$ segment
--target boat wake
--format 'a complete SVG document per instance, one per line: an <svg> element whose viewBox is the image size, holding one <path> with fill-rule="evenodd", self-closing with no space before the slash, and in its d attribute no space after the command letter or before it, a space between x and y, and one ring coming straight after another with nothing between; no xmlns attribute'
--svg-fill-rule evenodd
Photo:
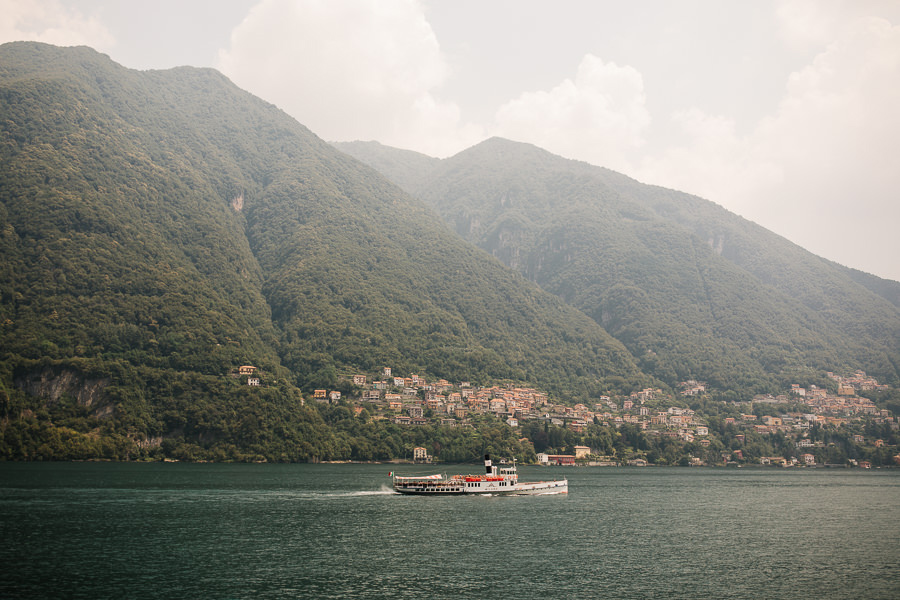
<svg viewBox="0 0 900 600"><path fill-rule="evenodd" d="M383 486L380 490L363 490L348 492L342 492L326 494L329 497L359 497L372 496L391 495L398 494L394 490Z"/></svg>
<svg viewBox="0 0 900 600"><path fill-rule="evenodd" d="M381 489L377 490L361 491L349 493L348 495L353 496L366 496L389 495L393 495L398 493L390 487L385 485L382 485Z"/></svg>
<svg viewBox="0 0 900 600"><path fill-rule="evenodd" d="M311 498L347 498L373 496L392 495L398 494L391 488L382 484L381 489L373 490L339 491L328 492L328 491L311 492L302 495Z"/></svg>

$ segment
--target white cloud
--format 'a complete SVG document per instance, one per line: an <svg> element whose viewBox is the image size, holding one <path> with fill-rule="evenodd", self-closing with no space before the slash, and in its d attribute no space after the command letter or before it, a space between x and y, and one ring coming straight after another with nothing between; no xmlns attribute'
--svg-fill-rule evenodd
<svg viewBox="0 0 900 600"><path fill-rule="evenodd" d="M644 144L644 133L650 123L650 115L646 108L642 75L630 66L621 67L613 63L605 63L598 57L588 54L581 61L574 80L566 79L549 91L527 92L500 107L496 114L496 134L508 138L529 142L561 155L619 169L628 164L628 157Z"/></svg>
<svg viewBox="0 0 900 600"><path fill-rule="evenodd" d="M869 265L900 280L896 225L900 220L900 155L897 150L900 136L900 29L879 18L859 18L848 23L834 42L808 66L792 75L778 113L760 124L757 135L760 146L785 166L783 186L773 191L784 201L791 200L797 220L788 226L801 244L826 256L836 256L830 245L835 243L848 245L841 252L854 266ZM819 230L803 232L801 222L807 216Z"/></svg>
<svg viewBox="0 0 900 600"><path fill-rule="evenodd" d="M777 25L782 38L788 45L800 49L808 47L818 48L833 40L840 26L842 14L846 10L841 0L785 0L778 5L775 12Z"/></svg>
<svg viewBox="0 0 900 600"><path fill-rule="evenodd" d="M737 135L734 120L718 115L708 115L696 108L674 112L670 119L681 133L680 144L666 148L658 154L646 157L629 173L647 182L685 191L722 203L732 210L749 217L750 209L761 188L779 184L783 178L783 169L774 158L770 160L756 151L752 140Z"/></svg>
<svg viewBox="0 0 900 600"><path fill-rule="evenodd" d="M836 38L807 65L791 74L777 111L757 123L750 133L739 137L728 119L708 116L695 109L674 115L685 133L683 143L643 162L637 172L639 178L705 196L785 236L816 253L842 263L900 280L896 226L900 221L900 158L896 146L900 135L900 30L883 19L870 17L853 19L843 24Z"/></svg>
<svg viewBox="0 0 900 600"><path fill-rule="evenodd" d="M41 2L14 0L0 0L0 13L3 17L0 21L0 43L15 41L37 41L62 46L89 45L98 50L107 50L115 45L115 38L97 18L85 16L78 11L64 6L57 0L50 0Z"/></svg>
<svg viewBox="0 0 900 600"><path fill-rule="evenodd" d="M376 139L393 146L409 147L438 156L446 156L480 140L481 130L462 123L458 106L440 99L434 94L449 73L436 38L417 0L390 2L373 0L353 1L302 0L290 3L276 0L262 0L232 33L230 47L220 52L219 67L239 85L276 104L326 140Z"/></svg>

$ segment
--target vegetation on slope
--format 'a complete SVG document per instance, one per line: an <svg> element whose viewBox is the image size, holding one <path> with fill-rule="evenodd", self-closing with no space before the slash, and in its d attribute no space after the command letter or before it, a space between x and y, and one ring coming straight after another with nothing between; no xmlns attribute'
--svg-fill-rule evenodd
<svg viewBox="0 0 900 600"><path fill-rule="evenodd" d="M417 152L389 147L374 141L356 141L352 142L332 142L333 147L369 165L406 191L416 190L425 182L432 171L440 164L441 160Z"/></svg>
<svg viewBox="0 0 900 600"><path fill-rule="evenodd" d="M0 410L4 456L60 458L61 448L78 447L85 458L198 452L213 458L263 455L271 459L302 460L334 455L339 434L301 401L301 391L336 385L340 374L374 370L388 364L409 372L459 379L526 380L565 398L585 398L610 389L631 389L646 381L626 349L600 326L452 234L429 208L403 193L372 170L330 147L282 112L240 90L215 71L188 68L145 72L126 70L88 48L61 49L31 42L0 46L0 296ZM252 391L230 372L242 363L258 366L266 386Z"/></svg>
<svg viewBox="0 0 900 600"><path fill-rule="evenodd" d="M900 311L886 299L888 293L872 293L876 285L869 280L861 286L842 268L817 257L707 201L680 193L644 185L602 168L560 158L528 145L493 138L441 163L415 193L430 202L460 234L593 318L632 350L642 368L670 384L690 378L707 380L713 388L738 394L771 391L789 381L821 378L823 371L859 367L890 381L899 380Z"/></svg>

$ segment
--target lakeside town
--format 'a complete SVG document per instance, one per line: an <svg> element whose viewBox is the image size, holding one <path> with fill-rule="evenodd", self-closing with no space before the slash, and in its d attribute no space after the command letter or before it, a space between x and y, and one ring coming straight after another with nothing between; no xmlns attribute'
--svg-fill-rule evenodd
<svg viewBox="0 0 900 600"><path fill-rule="evenodd" d="M534 460L541 464L602 466L672 464L640 446L677 446L682 455L676 464L696 465L847 466L865 468L900 465L897 440L900 421L890 410L882 409L859 392L885 392L892 389L861 371L844 376L829 372L829 387L792 385L780 395L758 395L748 402L711 401L705 382L691 380L680 383L676 393L666 393L659 389L646 388L626 396L599 396L595 403L570 406L553 402L547 393L534 388L509 385L476 386L464 381L429 380L414 374L402 377L386 366L374 380L360 374L347 376L345 391L316 389L311 400L324 404L340 404L349 407L355 417L407 427L473 428L490 418L524 434L519 441L534 448ZM642 436L646 443L636 443L610 451L577 441L590 440L600 427ZM546 432L553 429L570 433L556 447L532 439L536 424ZM248 385L259 386L262 382L254 366L239 368ZM422 445L414 448L411 459L430 463L434 458ZM764 448L777 450L763 454Z"/></svg>

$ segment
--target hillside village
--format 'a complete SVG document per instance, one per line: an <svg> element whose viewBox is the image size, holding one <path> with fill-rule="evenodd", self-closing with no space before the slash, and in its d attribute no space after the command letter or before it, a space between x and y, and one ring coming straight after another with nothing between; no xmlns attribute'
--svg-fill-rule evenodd
<svg viewBox="0 0 900 600"><path fill-rule="evenodd" d="M855 448L840 465L870 467L872 461L857 458L866 455L865 448L890 454L890 459L879 464L900 464L896 441L900 419L857 392L890 390L890 386L883 385L860 370L849 376L826 374L835 383L837 394L812 384L807 388L795 383L782 395L758 395L749 402L718 402L720 409L715 417L689 407L708 398L706 383L691 380L680 383L677 396L664 393L661 389L645 388L626 397L600 396L595 404L570 406L552 402L548 394L534 388L508 385L475 386L467 382L429 381L418 375L398 376L387 366L373 382L365 375L348 376L350 393L335 390L315 389L312 401L325 404L347 404L356 417L386 422L402 427L424 427L471 428L488 417L517 430L535 423L572 432L576 440L596 427L620 429L626 427L658 442L674 441L689 452L687 465L755 464L785 466L833 466L835 441L829 433L836 433ZM590 446L570 444L565 448L551 448L535 454L537 462L548 464L649 465L646 454L635 450L624 456L603 455ZM758 456L750 442L761 439L791 451L773 456ZM260 377L253 366L242 366L239 372L250 386L260 386ZM431 460L423 448L416 448L417 459ZM532 443L526 436L520 440Z"/></svg>

